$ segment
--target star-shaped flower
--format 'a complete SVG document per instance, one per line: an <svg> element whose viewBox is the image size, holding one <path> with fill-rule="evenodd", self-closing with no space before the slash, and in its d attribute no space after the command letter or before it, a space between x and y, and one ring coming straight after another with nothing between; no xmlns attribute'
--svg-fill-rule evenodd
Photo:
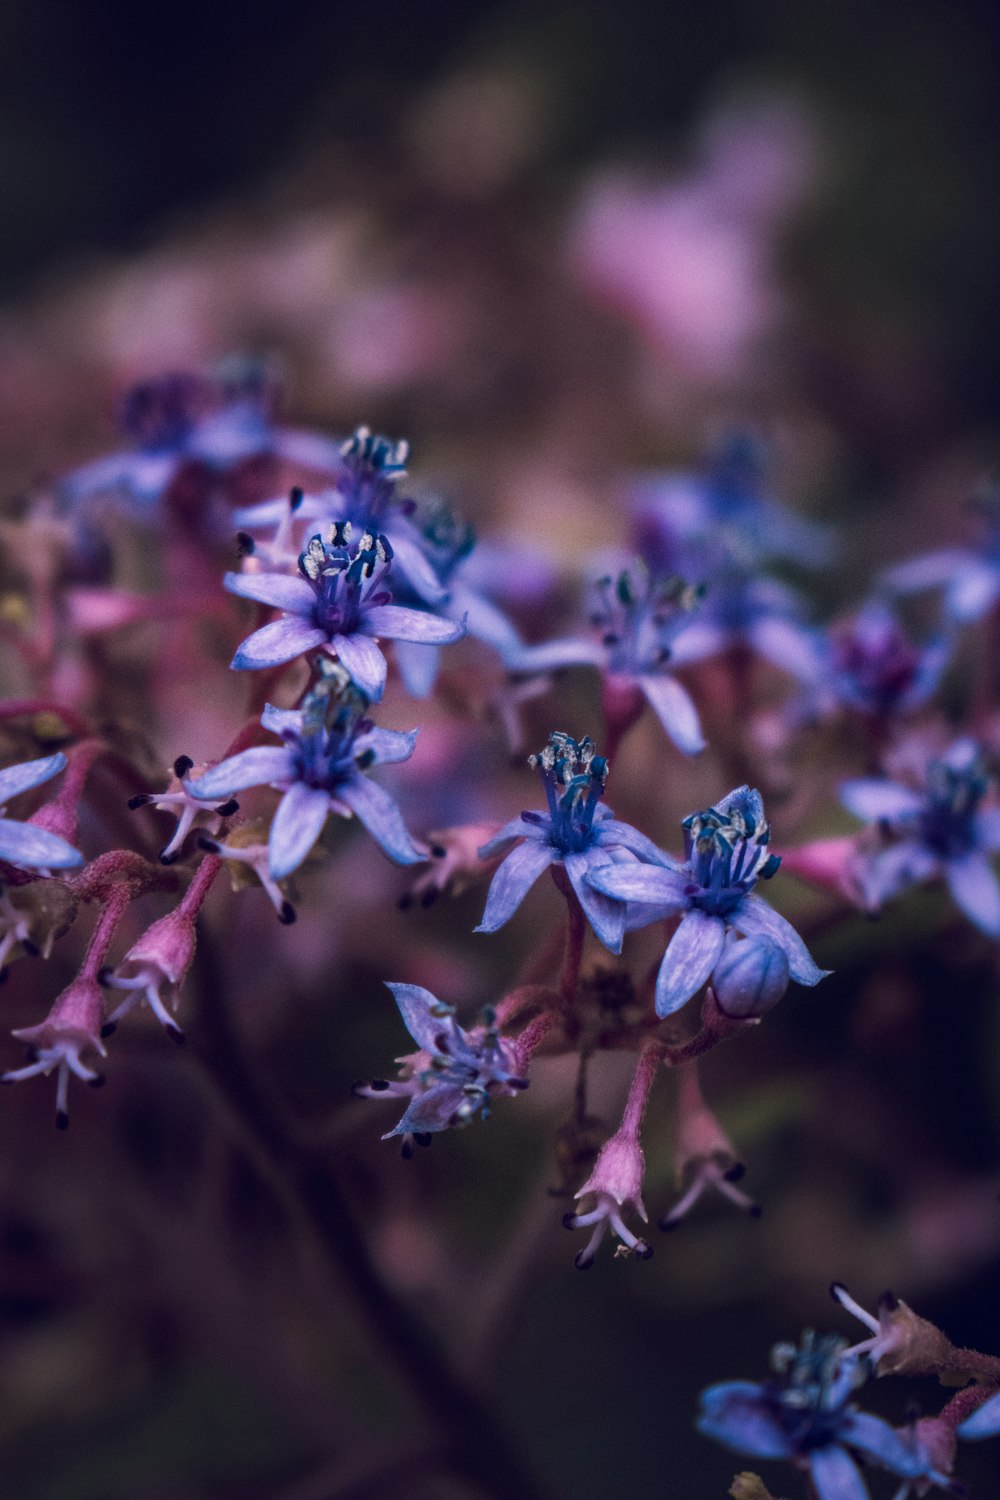
<svg viewBox="0 0 1000 1500"><path fill-rule="evenodd" d="M30 822L22 822L5 816L7 802L24 792L42 784L64 770L67 764L66 756L58 752L52 755L10 766L0 771L0 861L21 870L34 870L43 875L51 870L75 868L83 864L83 856L63 838Z"/></svg>

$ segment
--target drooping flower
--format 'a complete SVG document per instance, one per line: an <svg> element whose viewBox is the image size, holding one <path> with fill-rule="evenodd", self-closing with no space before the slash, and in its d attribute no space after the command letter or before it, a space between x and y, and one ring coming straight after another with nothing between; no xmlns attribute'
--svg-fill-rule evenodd
<svg viewBox="0 0 1000 1500"><path fill-rule="evenodd" d="M874 910L910 886L938 877L945 879L954 900L974 924L990 937L1000 937L1000 885L989 858L1000 849L1000 808L980 806L992 786L979 746L965 737L953 743L943 756L927 764L922 790L875 777L858 779L841 784L840 796L844 806L858 817L874 823L889 840L887 847L854 860L852 874L861 887L868 905Z"/></svg>
<svg viewBox="0 0 1000 1500"><path fill-rule="evenodd" d="M847 1353L843 1339L806 1331L799 1346L779 1343L772 1352L773 1378L763 1383L733 1381L712 1386L702 1394L698 1430L738 1452L761 1458L789 1460L808 1472L820 1500L868 1500L868 1492L853 1456L857 1453L907 1480L928 1475L928 1457L903 1440L883 1419L859 1411L850 1398L866 1378L865 1361Z"/></svg>
<svg viewBox="0 0 1000 1500"><path fill-rule="evenodd" d="M745 1174L745 1169L713 1112L707 1107L701 1092L695 1063L688 1063L680 1071L674 1146L676 1179L682 1195L675 1204L659 1221L659 1228L665 1232L676 1229L707 1189L713 1189L753 1217L760 1217L760 1206L736 1185Z"/></svg>
<svg viewBox="0 0 1000 1500"><path fill-rule="evenodd" d="M97 979L81 974L56 999L47 1018L37 1025L12 1031L12 1035L29 1047L31 1060L21 1068L9 1070L0 1076L0 1083L11 1084L56 1071L57 1077L56 1106L56 1125L60 1130L68 1127L67 1094L70 1074L96 1087L103 1082L103 1077L88 1066L84 1059L95 1053L102 1057L107 1054L101 1039L103 999Z"/></svg>
<svg viewBox="0 0 1000 1500"><path fill-rule="evenodd" d="M182 755L176 759L170 771L168 785L162 793L138 793L128 799L127 806L131 811L150 805L156 810L172 813L178 818L173 835L158 855L162 864L170 864L177 860L188 833L199 818L202 826L214 833L219 829L220 821L237 813L239 805L235 798L217 799L220 804L211 810L192 792L193 781L206 769L204 765L197 766L190 756Z"/></svg>
<svg viewBox="0 0 1000 1500"><path fill-rule="evenodd" d="M353 684L343 666L329 665L299 710L281 710L268 705L261 719L265 727L281 737L283 745L253 747L224 760L189 785L192 796L200 801L214 801L251 787L271 785L284 793L270 829L268 866L271 879L278 882L299 867L317 841L330 814L356 816L392 861L408 866L427 857L412 841L398 806L390 794L363 773L372 766L406 761L413 752L417 730L405 733L377 728L366 716L368 698Z"/></svg>
<svg viewBox="0 0 1000 1500"><path fill-rule="evenodd" d="M58 752L52 755L13 765L0 771L0 866L6 864L20 870L32 870L44 875L53 870L69 869L83 865L83 855L60 836L30 822L22 822L5 816L7 802L49 780L66 768L67 760L65 754Z"/></svg>
<svg viewBox="0 0 1000 1500"><path fill-rule="evenodd" d="M686 629L698 594L677 577L655 576L640 562L614 576L603 576L596 581L589 617L595 635L566 638L539 645L507 649L504 660L512 672L547 671L578 665L597 666L602 676L602 706L610 729L631 723L648 701L669 737L684 754L695 754L705 746L697 711L686 689L671 672L674 639Z"/></svg>
<svg viewBox="0 0 1000 1500"><path fill-rule="evenodd" d="M588 737L579 742L563 732L554 732L542 753L529 757L529 764L539 772L548 801L548 812L526 811L499 830L479 851L483 859L510 848L492 880L483 916L476 932L495 932L514 914L534 881L549 867L561 864L597 937L613 952L620 951L627 912L622 899L605 895L588 882L588 874L612 860L664 861L665 857L643 833L616 819L602 799L609 768Z"/></svg>
<svg viewBox="0 0 1000 1500"><path fill-rule="evenodd" d="M629 905L628 926L640 926L674 913L683 917L665 952L656 983L656 1014L662 1018L678 1010L707 982L724 954L728 933L767 938L783 951L792 979L807 986L815 985L829 972L819 969L791 924L753 892L759 880L773 877L781 861L770 852L770 831L759 792L742 785L713 807L684 818L685 862L674 866L658 850L658 862L606 865L589 870L586 881L598 892Z"/></svg>
<svg viewBox="0 0 1000 1500"><path fill-rule="evenodd" d="M393 604L387 578L394 552L385 535L366 531L352 544L350 522L334 522L326 542L315 534L299 558L299 577L277 574L227 573L224 582L230 592L282 610L282 617L258 629L239 646L231 666L240 671L277 666L320 646L335 654L361 691L373 702L381 700L388 666L376 639L381 637L435 644L455 642L464 635L464 626L431 614Z"/></svg>
<svg viewBox="0 0 1000 1500"><path fill-rule="evenodd" d="M400 1120L382 1139L402 1136L406 1153L412 1139L418 1142L436 1132L467 1125L479 1114L486 1119L493 1094L516 1094L528 1086L517 1070L517 1057L513 1045L499 1036L492 1011L486 1011L483 1027L465 1031L457 1022L453 1008L419 985L388 983L407 1028L420 1051L397 1060L403 1069L401 1079L391 1082L381 1079L355 1085L354 1094L367 1098L403 1098L409 1101Z"/></svg>
<svg viewBox="0 0 1000 1500"><path fill-rule="evenodd" d="M628 1228L623 1216L626 1210L636 1213L643 1223L649 1222L642 1196L644 1169L644 1154L634 1130L623 1127L603 1145L591 1175L574 1196L578 1199L594 1198L593 1206L564 1216L563 1226L572 1230L593 1228L587 1245L575 1257L576 1269L587 1270L593 1265L600 1245L609 1230L618 1238L620 1251L644 1260L651 1258L653 1251L646 1241Z"/></svg>

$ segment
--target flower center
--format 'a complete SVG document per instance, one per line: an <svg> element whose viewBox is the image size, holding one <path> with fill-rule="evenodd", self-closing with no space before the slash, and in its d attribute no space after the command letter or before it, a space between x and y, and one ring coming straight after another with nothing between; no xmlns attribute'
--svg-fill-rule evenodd
<svg viewBox="0 0 1000 1500"><path fill-rule="evenodd" d="M349 520L332 523L326 542L318 534L313 536L299 559L299 568L302 575L312 586L316 595L313 618L318 626L331 634L349 634L357 630L364 608L391 602L392 594L385 585L385 577L391 565L392 550L386 536L365 530L357 542L351 543L352 524Z"/></svg>
<svg viewBox="0 0 1000 1500"><path fill-rule="evenodd" d="M609 767L606 758L597 755L592 741L587 737L579 742L563 732L554 732L541 754L529 756L529 765L538 770L544 786L549 809L551 843L563 854L581 852L590 846L593 838L592 825L598 802L603 796Z"/></svg>

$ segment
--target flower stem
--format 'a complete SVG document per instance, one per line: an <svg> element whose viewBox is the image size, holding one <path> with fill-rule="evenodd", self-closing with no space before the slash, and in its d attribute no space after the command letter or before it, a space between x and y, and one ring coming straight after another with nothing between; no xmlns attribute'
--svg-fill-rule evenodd
<svg viewBox="0 0 1000 1500"><path fill-rule="evenodd" d="M571 1008L575 998L582 960L586 926L586 919L579 901L563 869L558 865L553 865L551 869L554 882L565 898L567 905L567 918L564 953L559 983L560 994L566 1008Z"/></svg>

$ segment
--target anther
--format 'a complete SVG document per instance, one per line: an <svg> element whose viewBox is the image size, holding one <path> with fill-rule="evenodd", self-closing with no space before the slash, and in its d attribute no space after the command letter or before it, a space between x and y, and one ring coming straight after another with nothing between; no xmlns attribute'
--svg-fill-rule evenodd
<svg viewBox="0 0 1000 1500"><path fill-rule="evenodd" d="M64 1110L56 1110L55 1125L57 1130L64 1131L68 1129L69 1125L69 1118L68 1113Z"/></svg>
<svg viewBox="0 0 1000 1500"><path fill-rule="evenodd" d="M192 758L186 755L181 755L175 761L173 765L174 774L179 778L182 778L193 768L194 762Z"/></svg>
<svg viewBox="0 0 1000 1500"><path fill-rule="evenodd" d="M280 922L284 925L290 925L296 922L297 918L297 914L295 909L291 902L284 900L280 911L278 914Z"/></svg>
<svg viewBox="0 0 1000 1500"><path fill-rule="evenodd" d="M126 805L129 810L135 810L153 801L153 797L148 794L143 793L134 795L128 798Z"/></svg>
<svg viewBox="0 0 1000 1500"><path fill-rule="evenodd" d="M239 801L235 798L231 798L214 809L215 813L223 817L229 817L236 813L239 809Z"/></svg>
<svg viewBox="0 0 1000 1500"><path fill-rule="evenodd" d="M256 544L252 536L248 533L244 531L237 531L236 536L237 547L240 556L245 557L252 556L256 548Z"/></svg>

